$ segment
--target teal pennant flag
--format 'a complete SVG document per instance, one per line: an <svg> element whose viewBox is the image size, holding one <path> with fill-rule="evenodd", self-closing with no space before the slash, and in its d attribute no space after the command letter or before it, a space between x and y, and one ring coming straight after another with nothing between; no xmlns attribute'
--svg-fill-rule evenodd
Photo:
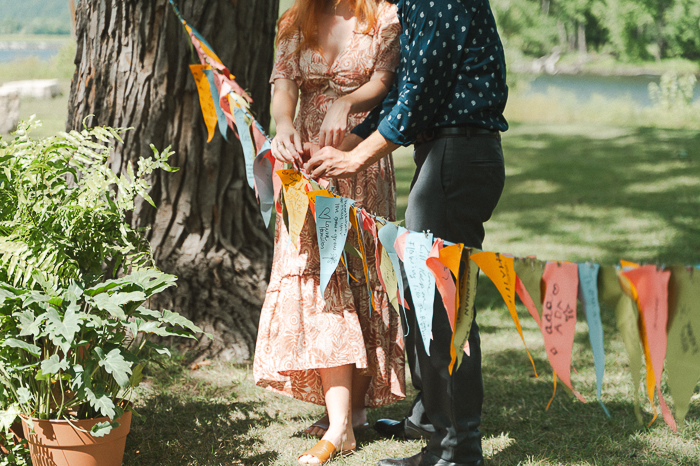
<svg viewBox="0 0 700 466"><path fill-rule="evenodd" d="M320 256L320 287L323 295L331 277L337 267L340 257L343 252L348 232L349 223L350 207L354 204L353 200L340 197L332 197L316 196L315 207L317 236Z"/></svg>
<svg viewBox="0 0 700 466"><path fill-rule="evenodd" d="M604 341L600 307L598 297L597 279L600 265L592 263L578 263L579 279L579 287L578 294L586 316L589 329L589 337L594 357L594 364L596 373L597 389L597 398L606 415L610 418L610 414L601 399L603 378L604 377L605 361Z"/></svg>

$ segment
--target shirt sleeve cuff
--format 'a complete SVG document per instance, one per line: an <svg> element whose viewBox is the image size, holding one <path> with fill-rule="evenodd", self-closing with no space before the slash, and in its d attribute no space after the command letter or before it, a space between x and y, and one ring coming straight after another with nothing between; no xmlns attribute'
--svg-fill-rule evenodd
<svg viewBox="0 0 700 466"><path fill-rule="evenodd" d="M407 146L413 143L414 139L408 138L403 134L394 126L390 123L386 117L379 124L377 130L385 139L395 144L403 146Z"/></svg>

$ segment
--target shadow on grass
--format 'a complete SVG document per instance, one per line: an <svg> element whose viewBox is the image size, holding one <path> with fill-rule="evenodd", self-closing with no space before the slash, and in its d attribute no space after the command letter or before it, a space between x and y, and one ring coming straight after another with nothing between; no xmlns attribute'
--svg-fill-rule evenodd
<svg viewBox="0 0 700 466"><path fill-rule="evenodd" d="M254 446L262 441L261 436L251 435L251 431L262 430L277 420L264 410L265 402L259 401L237 402L235 393L230 393L226 398L210 399L203 396L195 396L172 392L172 386L167 391L163 391L145 400L138 407L140 417L135 417L127 442L124 465L210 465L265 465L272 464L280 454L275 452L254 453Z"/></svg>
<svg viewBox="0 0 700 466"><path fill-rule="evenodd" d="M485 392L482 431L485 438L507 435L511 444L494 454L489 465L515 465L528 460L543 461L548 464L645 465L697 465L699 451L692 425L678 434L672 435L659 416L650 429L637 423L631 400L616 400L605 403L612 417L608 419L592 395L586 393L587 403L578 402L560 383L550 408L546 410L547 404L552 395L552 374L541 375L539 379L527 375L522 365L522 351L508 350L489 354L483 365ZM695 447L678 450L672 448L673 441L684 439ZM696 427L700 409L696 405L687 416ZM548 367L544 359L534 358L538 369Z"/></svg>
<svg viewBox="0 0 700 466"><path fill-rule="evenodd" d="M519 132L514 124L512 132L506 133L503 140L508 175L503 195L494 215L494 221L502 223L504 229L515 227L508 238L500 238L498 243L528 243L538 239L570 247L572 251L570 257L544 257L553 260L591 260L614 263L621 259L692 265L700 261L700 228L695 220L700 206L700 132L649 128L610 128L606 135L605 128L579 129L577 134L557 134L544 126L541 133L534 132L531 124L527 133ZM586 257L586 247L596 251L596 257Z"/></svg>

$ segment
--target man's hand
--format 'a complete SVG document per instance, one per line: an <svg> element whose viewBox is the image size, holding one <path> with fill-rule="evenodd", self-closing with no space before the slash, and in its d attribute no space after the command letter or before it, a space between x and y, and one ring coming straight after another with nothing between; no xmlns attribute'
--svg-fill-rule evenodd
<svg viewBox="0 0 700 466"><path fill-rule="evenodd" d="M360 168L359 163L353 163L350 153L341 151L329 146L327 146L314 153L304 166L305 171L311 178L316 179L332 177L333 178L346 178L355 174Z"/></svg>
<svg viewBox="0 0 700 466"><path fill-rule="evenodd" d="M322 177L347 178L368 167L400 146L385 139L379 132L377 130L348 153L328 146L323 148L314 154L303 167L310 177L317 179ZM357 144L360 138L354 135L350 135L343 144L343 148Z"/></svg>

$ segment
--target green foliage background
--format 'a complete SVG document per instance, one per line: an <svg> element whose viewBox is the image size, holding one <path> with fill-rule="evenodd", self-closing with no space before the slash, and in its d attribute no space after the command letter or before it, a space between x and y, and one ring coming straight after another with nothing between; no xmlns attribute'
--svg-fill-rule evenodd
<svg viewBox="0 0 700 466"><path fill-rule="evenodd" d="M69 34L71 30L71 24L68 0L24 0L20 1L10 0L0 0L0 33L55 34Z"/></svg>
<svg viewBox="0 0 700 466"><path fill-rule="evenodd" d="M583 41L580 33L585 33L585 48L589 51L610 53L623 60L644 60L680 57L693 60L700 58L700 3L696 0L492 0L492 4L499 21L500 30L504 38L527 55L543 55L558 47L564 51L576 50Z"/></svg>
<svg viewBox="0 0 700 466"><path fill-rule="evenodd" d="M591 52L609 53L624 61L633 61L672 58L700 59L700 2L696 0L490 0L502 36L509 50L519 50L526 56L541 56L551 53L557 46L562 52L579 50L579 28L585 33L586 51ZM292 5L293 0L280 0L280 13Z"/></svg>

